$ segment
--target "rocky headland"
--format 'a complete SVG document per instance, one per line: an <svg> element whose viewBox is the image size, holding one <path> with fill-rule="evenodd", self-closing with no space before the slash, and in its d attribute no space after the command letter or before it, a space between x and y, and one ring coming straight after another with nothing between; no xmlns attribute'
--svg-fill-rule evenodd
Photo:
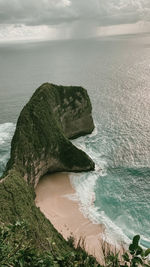
<svg viewBox="0 0 150 267"><path fill-rule="evenodd" d="M67 242L63 238L35 205L35 193L34 189L42 176L46 174L61 171L76 171L74 172L94 170L94 163L88 155L74 146L68 139L72 138L91 133L94 128L93 120L91 114L92 110L90 100L86 90L80 87L68 87L45 83L37 89L29 101L21 112L17 122L16 129L11 145L11 154L4 173L0 181L0 237L2 241L0 263L8 263L12 266L75 266L81 262L81 266L90 266L96 262L94 258L89 258L83 250L76 250ZM35 255L34 260L37 261L42 252L42 260L48 257L49 265L44 265L44 263L40 265L33 265L33 257L28 255ZM24 256L24 261L31 259L31 265L14 265L22 261ZM82 265L86 258L91 265ZM97 264L92 266L98 266Z"/></svg>
<svg viewBox="0 0 150 267"><path fill-rule="evenodd" d="M69 138L74 138L83 135L91 133L94 128L93 120L91 114L92 110L90 100L86 90L81 87L73 87L59 86L52 84L46 83L38 88L21 112L20 116L19 116L14 136L12 140L11 149L11 156L6 168L6 174L13 169L17 170L24 178L27 182L36 186L40 178L45 174L60 171L86 171L94 169L94 162L85 153L74 146L69 140Z"/></svg>

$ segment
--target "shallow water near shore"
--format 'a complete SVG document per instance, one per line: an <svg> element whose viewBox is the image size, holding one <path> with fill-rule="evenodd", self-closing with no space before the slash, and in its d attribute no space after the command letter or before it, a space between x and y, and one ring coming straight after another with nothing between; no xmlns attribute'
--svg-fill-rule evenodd
<svg viewBox="0 0 150 267"><path fill-rule="evenodd" d="M96 168L95 172L70 175L70 180L77 193L71 197L79 200L81 211L91 220L96 223L103 223L106 227L106 238L111 242L115 242L124 241L128 243L135 234L140 234L143 246L150 247L150 202L149 200L150 190L150 78L149 74L150 68L150 35L144 35L142 36L131 36L113 37L89 40L74 40L24 44L0 45L0 78L1 82L0 87L0 169L1 175L9 157L10 149L10 142L14 131L17 118L21 109L38 86L42 83L47 81L60 84L71 85L82 85L87 89L91 99L93 108L93 115L96 127L92 135L79 138L73 142L87 152L93 159L96 163ZM94 208L92 204L94 201Z"/></svg>

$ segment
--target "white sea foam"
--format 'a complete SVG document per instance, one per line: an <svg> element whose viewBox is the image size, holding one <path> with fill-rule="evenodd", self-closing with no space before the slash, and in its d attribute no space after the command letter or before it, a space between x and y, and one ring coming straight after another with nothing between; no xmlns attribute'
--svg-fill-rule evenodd
<svg viewBox="0 0 150 267"><path fill-rule="evenodd" d="M96 136L98 133L98 126L97 128L98 122L94 121L94 123L95 127L93 131L90 135L89 134L90 138Z"/></svg>
<svg viewBox="0 0 150 267"><path fill-rule="evenodd" d="M11 139L15 129L15 124L13 123L3 123L5 124L0 124L0 145L5 144L3 143L8 143Z"/></svg>
<svg viewBox="0 0 150 267"><path fill-rule="evenodd" d="M124 234L123 230L114 223L105 213L102 207L97 207L94 205L95 199L95 193L97 180L107 175L107 162L101 158L101 154L95 149L93 149L92 143L97 141L97 136L98 132L96 127L95 132L89 136L79 138L73 141L74 145L83 150L92 158L95 163L96 167L94 172L91 172L79 174L73 174L75 173L70 174L70 179L71 183L75 190L75 194L68 195L67 197L74 201L79 201L79 208L82 213L94 223L97 224L101 223L105 225L105 232L102 238L108 242L112 244L117 246L121 243L129 244L131 240Z"/></svg>
<svg viewBox="0 0 150 267"><path fill-rule="evenodd" d="M101 223L105 225L106 228L105 233L102 237L104 240L112 244L117 246L121 243L125 243L128 244L130 243L130 239L124 234L123 230L116 225L105 213L106 212L102 210L94 205L95 199L95 191L97 179L101 179L101 176L96 172L91 173L75 174L71 174L70 176L70 180L72 185L75 189L75 194L68 195L67 197L72 200L74 201L78 201L79 203L79 208L86 218L90 219L93 223L97 224Z"/></svg>
<svg viewBox="0 0 150 267"><path fill-rule="evenodd" d="M73 174L70 175L70 180L73 187L75 188L76 192L75 194L71 195L70 196L71 199L77 201L79 201L80 205L80 209L86 218L87 217L95 223L98 223L97 219L95 215L96 214L97 216L97 209L94 205L95 197L95 192L94 194L97 178L98 178L96 174L94 174L88 175L84 173L82 174L77 174L79 175Z"/></svg>
<svg viewBox="0 0 150 267"><path fill-rule="evenodd" d="M15 128L15 124L13 123L3 123L5 124L0 124L0 175L1 175L4 169L9 157L10 151L10 145L11 141Z"/></svg>

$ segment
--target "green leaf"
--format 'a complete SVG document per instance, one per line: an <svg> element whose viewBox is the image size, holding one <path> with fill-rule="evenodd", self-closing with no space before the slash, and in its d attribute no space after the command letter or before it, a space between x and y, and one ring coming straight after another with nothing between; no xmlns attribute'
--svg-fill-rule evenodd
<svg viewBox="0 0 150 267"><path fill-rule="evenodd" d="M123 255L123 259L128 262L130 261L129 258L129 256L127 252Z"/></svg>
<svg viewBox="0 0 150 267"><path fill-rule="evenodd" d="M144 256L147 257L150 253L150 248L148 248L145 252Z"/></svg>
<svg viewBox="0 0 150 267"><path fill-rule="evenodd" d="M143 263L142 259L138 257L134 257L132 260L133 263L138 263L143 264Z"/></svg>
<svg viewBox="0 0 150 267"><path fill-rule="evenodd" d="M132 244L130 244L129 249L131 252L135 252L135 246Z"/></svg>
<svg viewBox="0 0 150 267"><path fill-rule="evenodd" d="M143 249L139 246L138 246L136 251L136 255L142 255Z"/></svg>
<svg viewBox="0 0 150 267"><path fill-rule="evenodd" d="M136 249L137 249L140 238L140 237L141 236L137 235L133 237L133 244L135 248Z"/></svg>

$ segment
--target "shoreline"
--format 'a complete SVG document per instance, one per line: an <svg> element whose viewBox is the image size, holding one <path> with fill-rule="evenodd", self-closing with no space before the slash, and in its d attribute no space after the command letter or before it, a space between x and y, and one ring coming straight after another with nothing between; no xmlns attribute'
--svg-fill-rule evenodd
<svg viewBox="0 0 150 267"><path fill-rule="evenodd" d="M42 178L37 186L35 190L36 194L35 205L40 208L41 212L46 216L57 230L67 241L69 237L73 237L75 240L75 244L77 245L79 241L83 242L84 247L88 254L92 255L96 258L98 262L103 262L103 254L101 246L102 242L103 243L102 239L102 235L104 232L105 227L101 224L96 224L92 223L89 219L84 216L79 209L79 205L77 201L74 201L67 197L67 195L75 194L75 191L70 183L69 174L65 173L54 173L56 174L47 175Z"/></svg>

